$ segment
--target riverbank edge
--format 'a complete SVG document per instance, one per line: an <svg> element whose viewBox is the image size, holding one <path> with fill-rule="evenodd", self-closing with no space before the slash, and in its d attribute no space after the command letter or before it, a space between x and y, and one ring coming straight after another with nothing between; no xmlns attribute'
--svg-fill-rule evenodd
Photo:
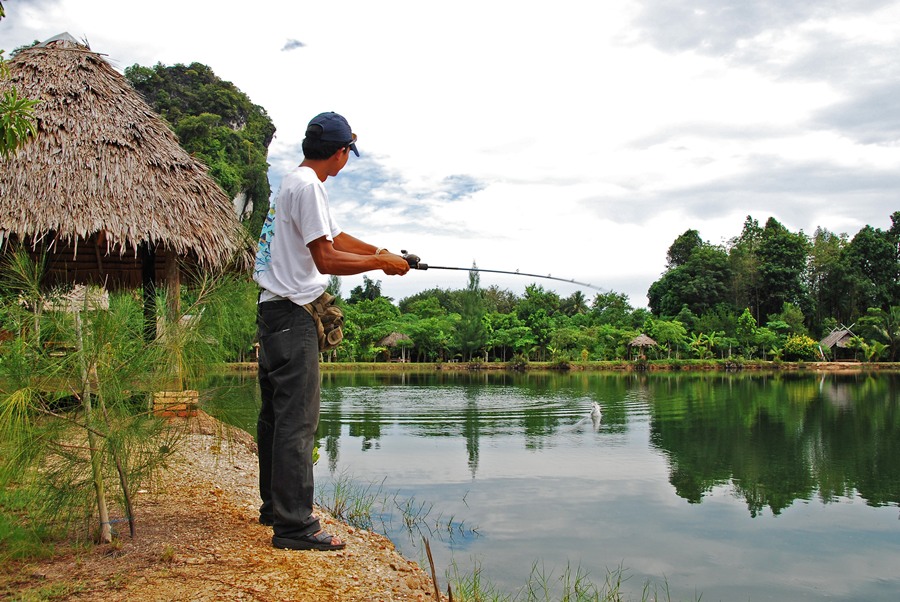
<svg viewBox="0 0 900 602"><path fill-rule="evenodd" d="M796 372L900 372L900 362L869 362L847 361L832 362L774 361L723 359L725 360L657 360L578 362L529 362L525 364L515 364L508 362L440 362L429 363L371 362L320 362L320 369L324 372L422 372L445 371L570 372L582 371L589 372L688 372L695 371L714 372L718 371L732 373L745 371ZM227 370L240 371L254 371L258 368L256 362L226 363Z"/></svg>

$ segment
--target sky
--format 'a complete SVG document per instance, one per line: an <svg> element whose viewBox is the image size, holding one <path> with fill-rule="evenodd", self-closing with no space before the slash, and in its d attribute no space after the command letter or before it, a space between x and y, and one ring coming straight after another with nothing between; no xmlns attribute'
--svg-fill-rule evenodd
<svg viewBox="0 0 900 602"><path fill-rule="evenodd" d="M739 234L747 215L763 224L771 217L810 236L818 227L852 236L865 225L886 229L900 202L900 0L630 0L533 2L504 0L291 2L52 0L5 0L6 18L0 21L0 47L7 51L66 31L106 57L120 72L130 66L203 62L265 109L278 129L268 152L272 188L302 160L301 144L308 119L325 110L344 114L359 139L360 156L328 182L333 211L344 230L376 246L413 252L430 265L528 272L591 284L594 288L550 280L481 273L480 286L496 285L520 295L533 283L566 297L579 289L590 300L599 290L626 294L634 307L645 307L647 289L665 270L667 248L681 233L693 228L708 242L721 245ZM469 273L429 269L400 277L369 273L395 301L430 288L465 288ZM363 282L360 276L342 278L342 295Z"/></svg>

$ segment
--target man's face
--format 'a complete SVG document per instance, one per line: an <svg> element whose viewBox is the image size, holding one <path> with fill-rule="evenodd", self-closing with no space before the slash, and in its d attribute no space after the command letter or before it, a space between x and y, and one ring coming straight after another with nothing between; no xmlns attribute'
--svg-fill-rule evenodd
<svg viewBox="0 0 900 602"><path fill-rule="evenodd" d="M336 176L346 165L352 152L349 147L344 147L332 156L332 167L328 174L331 177Z"/></svg>

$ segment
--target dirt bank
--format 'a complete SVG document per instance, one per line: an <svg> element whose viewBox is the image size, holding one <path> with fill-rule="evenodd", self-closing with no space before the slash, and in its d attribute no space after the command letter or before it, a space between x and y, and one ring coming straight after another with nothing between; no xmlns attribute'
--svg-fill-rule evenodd
<svg viewBox="0 0 900 602"><path fill-rule="evenodd" d="M271 528L258 525L257 462L253 437L202 414L191 421L175 459L157 482L136 495L137 535L133 541L128 535L127 523L116 525L123 533L116 544L69 551L49 561L6 564L0 572L0 595L5 599L28 599L134 601L205 601L222 600L330 602L363 601L422 601L435 599L432 580L418 564L401 556L389 540L378 534L352 528L319 511L327 530L340 536L349 545L340 552L288 551L271 548Z"/></svg>

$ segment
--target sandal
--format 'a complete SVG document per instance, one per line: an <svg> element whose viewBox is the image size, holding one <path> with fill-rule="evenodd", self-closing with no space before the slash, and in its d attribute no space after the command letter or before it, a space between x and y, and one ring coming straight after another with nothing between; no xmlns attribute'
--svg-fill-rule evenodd
<svg viewBox="0 0 900 602"><path fill-rule="evenodd" d="M284 538L273 535L272 542L273 547L281 549L304 550L319 550L326 551L343 549L346 544L341 541L338 537L330 535L323 530L316 532L316 533L298 538Z"/></svg>

